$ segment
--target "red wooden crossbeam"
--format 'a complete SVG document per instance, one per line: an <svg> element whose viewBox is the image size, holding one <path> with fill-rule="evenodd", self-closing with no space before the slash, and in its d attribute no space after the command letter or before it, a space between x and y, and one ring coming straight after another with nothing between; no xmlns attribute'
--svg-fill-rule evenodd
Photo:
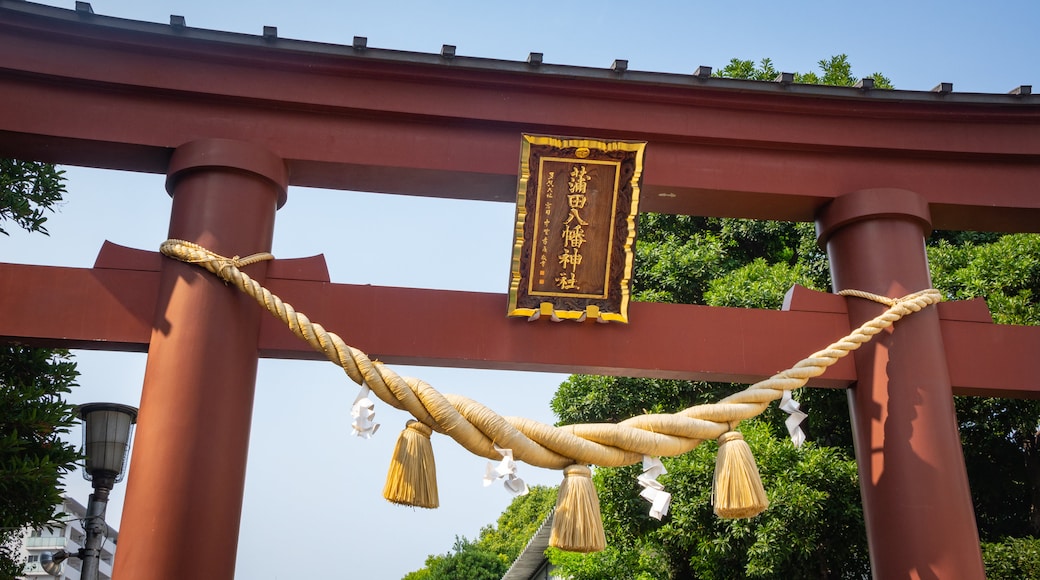
<svg viewBox="0 0 1040 580"><path fill-rule="evenodd" d="M87 21L73 13L25 3L0 5L0 94L17 95L0 106L0 155L30 156L55 162L164 173L173 148L206 135L259 143L289 163L291 185L513 202L522 132L648 141L641 211L811 221L822 204L845 192L881 185L914 191L929 200L935 228L989 231L1040 231L1040 197L1033 194L1040 177L1040 101L1036 95L965 95L780 84L629 71L622 78L611 70L457 57L448 66L440 56L255 37L93 16Z"/></svg>
<svg viewBox="0 0 1040 580"><path fill-rule="evenodd" d="M788 312L635 302L631 325L530 322L505 317L505 294L398 288L330 283L322 257L295 260L275 260L268 269L268 289L369 356L391 364L597 374L753 383L784 369L850 332L844 298L797 288L789 299ZM143 352L148 348L157 293L160 255L106 244L93 269L0 264L0 340L79 348ZM1031 353L1040 352L1040 327L994 325L982 300L940 304L939 310L954 394L1040 398L1040 381ZM264 317L258 342L262 357L323 360L324 356L290 333L275 317ZM856 380L851 360L843 360L809 385L844 388Z"/></svg>

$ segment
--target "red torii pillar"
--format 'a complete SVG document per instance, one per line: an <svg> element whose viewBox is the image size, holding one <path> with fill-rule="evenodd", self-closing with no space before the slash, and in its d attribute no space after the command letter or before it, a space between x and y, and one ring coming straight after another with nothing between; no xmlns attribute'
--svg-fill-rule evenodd
<svg viewBox="0 0 1040 580"><path fill-rule="evenodd" d="M913 578L922 579L985 578L985 574L960 438L937 308L928 308L905 318L854 353L857 381L848 392L873 578ZM816 217L820 241L826 245L835 291L855 289L895 298L932 286L924 242L931 229L928 202L913 192L895 189L862 190L835 199ZM881 313L885 307L869 300L848 298L850 326L855 327Z"/></svg>
<svg viewBox="0 0 1040 580"><path fill-rule="evenodd" d="M234 575L258 357L257 341L263 313L249 297L225 286L220 280L196 266L163 259L155 318L148 354L138 424L113 575L125 579L176 580L205 578L228 579ZM167 188L173 198L169 237L195 242L229 257L245 248L257 252L271 250L275 212L286 199L287 169L283 160L258 145L233 140L209 139L184 144L175 151L168 170ZM249 274L262 282L267 265L262 263L249 267Z"/></svg>

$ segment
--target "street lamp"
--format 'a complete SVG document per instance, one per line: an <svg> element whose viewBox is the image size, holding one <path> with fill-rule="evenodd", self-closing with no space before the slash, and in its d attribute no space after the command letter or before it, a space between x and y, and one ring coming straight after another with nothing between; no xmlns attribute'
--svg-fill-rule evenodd
<svg viewBox="0 0 1040 580"><path fill-rule="evenodd" d="M90 403L79 406L78 413L83 423L83 441L85 457L84 478L91 482L94 491L89 498L84 525L86 536L83 548L73 555L63 550L52 555L48 553L41 554L41 566L48 573L56 576L60 574L62 561L72 556L79 557L82 561L81 577L85 580L97 580L99 560L106 525L104 520L110 491L123 477L130 444L132 429L137 417L137 409L131 406L112 403Z"/></svg>

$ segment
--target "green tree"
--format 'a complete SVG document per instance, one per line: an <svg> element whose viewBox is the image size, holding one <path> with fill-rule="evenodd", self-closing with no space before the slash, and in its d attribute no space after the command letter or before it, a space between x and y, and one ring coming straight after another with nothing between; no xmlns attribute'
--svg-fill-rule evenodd
<svg viewBox="0 0 1040 580"><path fill-rule="evenodd" d="M839 450L808 444L797 449L789 440L776 437L772 426L762 421L748 421L740 429L755 452L763 481L770 493L771 508L752 520L721 520L713 514L710 497L717 445L713 442L703 444L689 454L662 460L669 472L658 479L674 497L668 516L661 523L647 516L648 504L639 497L638 466L615 469L597 469L595 477L600 496L609 548L604 554L582 555L552 551L550 558L563 574L575 580L665 578L858 578L870 573L865 550L859 548L865 543L855 464Z"/></svg>
<svg viewBox="0 0 1040 580"><path fill-rule="evenodd" d="M48 234L44 225L46 221L45 212L52 211L61 200L65 192L63 171L50 164L9 159L0 159L0 223L10 220L27 231ZM0 226L0 233L8 235L7 231Z"/></svg>
<svg viewBox="0 0 1040 580"><path fill-rule="evenodd" d="M839 86L854 86L860 79L852 75L851 65L847 55L841 54L817 62L821 72L794 73L794 83L815 84ZM715 73L714 76L748 80L773 81L781 73L774 66L772 60L767 58L762 59L757 65L751 60L745 60L734 58L723 68ZM875 72L867 77L873 79L875 88L882 89L890 89L894 88L889 79L880 73Z"/></svg>
<svg viewBox="0 0 1040 580"><path fill-rule="evenodd" d="M1040 541L1033 538L1009 538L1001 542L987 543L982 543L983 557L986 563L986 577L990 580L1016 580L1028 578L1040 578Z"/></svg>
<svg viewBox="0 0 1040 580"><path fill-rule="evenodd" d="M956 404L963 449L989 578L1017 578L1036 577L1040 564L1040 520L1040 401L974 397L957 397ZM929 261L932 267L934 284L952 299L985 298L997 324L1040 325L1040 236L1034 234L996 235L959 233L955 236L940 235L929 249Z"/></svg>
<svg viewBox="0 0 1040 580"><path fill-rule="evenodd" d="M557 495L557 487L531 486L528 494L516 498L499 517L495 525L482 528L477 541L480 546L498 555L500 559L508 568L521 553L535 533L555 506Z"/></svg>
<svg viewBox="0 0 1040 580"><path fill-rule="evenodd" d="M75 384L77 373L70 354L66 350L36 349L18 345L2 345L0 349L0 578L14 577L22 572L23 564L19 559L20 537L24 528L59 524L54 508L61 500L63 475L72 470L80 456L75 447L62 440L74 420L74 407L65 402L64 397ZM8 220L31 232L46 233L44 212L52 210L65 192L61 170L46 164L0 159L0 222Z"/></svg>
<svg viewBox="0 0 1040 580"><path fill-rule="evenodd" d="M61 501L63 475L71 471L80 457L76 447L62 440L74 421L74 407L66 403L63 398L75 384L77 372L67 351L31 348L15 345L0 346L0 535L4 540L0 546L0 570L15 571L9 578L21 572L21 563L17 561L19 538L24 527L41 527L59 524L54 509Z"/></svg>
<svg viewBox="0 0 1040 580"><path fill-rule="evenodd" d="M463 537L456 536L455 542L451 551L447 554L427 556L424 569L406 574L402 580L499 580L508 569L508 564L504 564L496 554Z"/></svg>
<svg viewBox="0 0 1040 580"><path fill-rule="evenodd" d="M508 570L513 561L517 558L553 508L556 501L556 488L541 486L532 486L528 494L516 498L498 518L497 525L483 527L477 539L473 541L458 536L451 551L445 554L428 556L422 569L407 574L403 580L466 580L487 578L497 580Z"/></svg>

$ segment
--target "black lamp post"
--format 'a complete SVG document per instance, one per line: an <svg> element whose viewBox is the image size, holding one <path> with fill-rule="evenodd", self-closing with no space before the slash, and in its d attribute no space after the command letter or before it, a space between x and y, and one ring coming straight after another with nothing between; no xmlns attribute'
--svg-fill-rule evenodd
<svg viewBox="0 0 1040 580"><path fill-rule="evenodd" d="M76 554L70 554L62 550L52 555L46 553L41 555L41 565L45 571L53 575L59 575L61 562L71 556L78 556L82 561L81 577L85 580L97 580L99 561L106 524L104 520L110 491L123 477L130 444L132 429L137 417L137 409L131 406L112 403L89 403L78 407L78 413L84 424L83 433L85 460L84 478L92 482L93 492L89 498L84 526L86 533L84 545Z"/></svg>

